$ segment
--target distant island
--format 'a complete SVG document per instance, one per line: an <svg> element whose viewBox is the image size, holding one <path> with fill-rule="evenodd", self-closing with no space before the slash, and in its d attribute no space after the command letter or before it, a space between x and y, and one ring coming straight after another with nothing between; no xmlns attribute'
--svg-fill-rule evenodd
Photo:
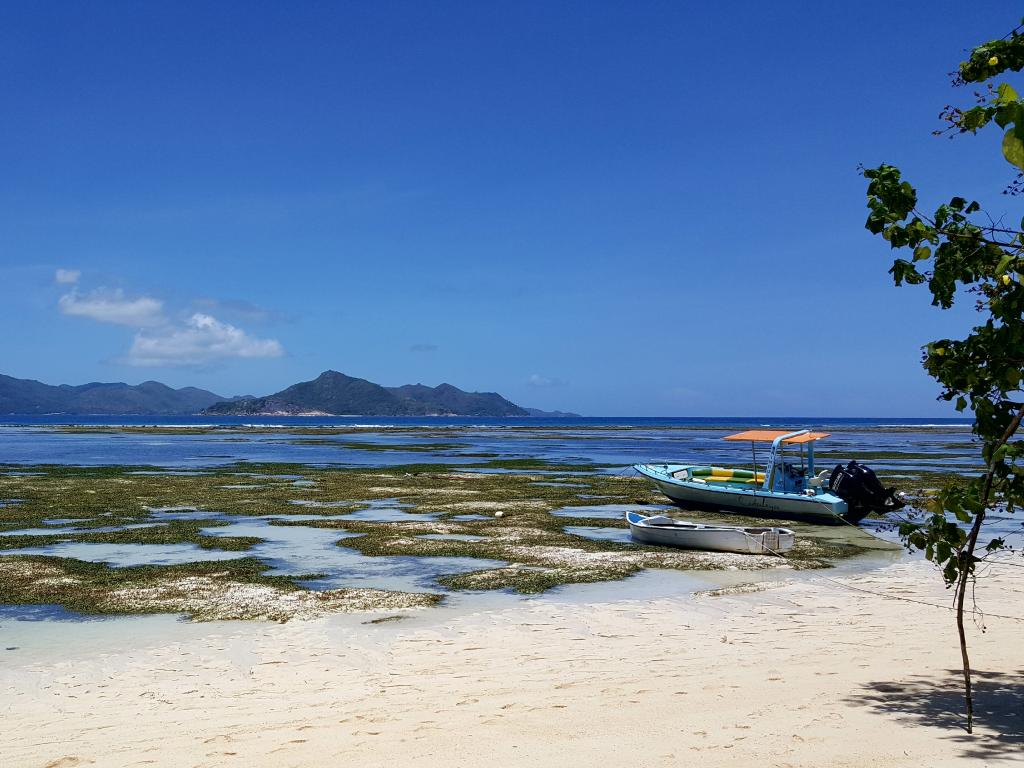
<svg viewBox="0 0 1024 768"><path fill-rule="evenodd" d="M35 380L16 378L0 374L0 413L31 415L66 413L71 414L122 415L179 415L196 413L226 398L211 392L193 387L174 389L156 381L148 381L138 385L95 382L76 386L66 385L48 385Z"/></svg>
<svg viewBox="0 0 1024 768"><path fill-rule="evenodd" d="M352 377L329 369L313 380L295 384L275 394L257 398L243 398L216 403L203 412L212 415L324 415L512 417L540 415L517 405L494 392L467 392L447 383L434 387L419 384L385 387L364 379Z"/></svg>
<svg viewBox="0 0 1024 768"><path fill-rule="evenodd" d="M80 385L49 385L35 380L14 378L0 374L0 413L11 415L74 414L113 415L181 415L204 414L215 416L468 416L497 418L526 416L573 417L579 414L557 411L551 412L521 407L494 392L467 392L447 383L434 387L418 384L387 387L329 369L313 380L295 384L279 392L262 397L244 396L229 398L195 387L172 388L154 380L135 385L97 382Z"/></svg>

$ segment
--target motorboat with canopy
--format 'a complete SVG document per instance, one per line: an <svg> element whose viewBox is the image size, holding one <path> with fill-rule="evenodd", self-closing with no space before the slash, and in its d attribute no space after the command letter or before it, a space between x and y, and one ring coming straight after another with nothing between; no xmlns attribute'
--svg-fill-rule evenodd
<svg viewBox="0 0 1024 768"><path fill-rule="evenodd" d="M900 509L905 504L892 488L884 488L871 469L854 461L815 474L814 446L817 441L829 437L829 433L800 430L794 431L757 429L726 436L725 441L750 441L752 464L751 470L679 464L637 464L634 469L652 481L676 505L690 509L717 510L759 517L793 519L826 524L857 523L869 514ZM758 470L757 445L770 442L771 448L763 471Z"/></svg>

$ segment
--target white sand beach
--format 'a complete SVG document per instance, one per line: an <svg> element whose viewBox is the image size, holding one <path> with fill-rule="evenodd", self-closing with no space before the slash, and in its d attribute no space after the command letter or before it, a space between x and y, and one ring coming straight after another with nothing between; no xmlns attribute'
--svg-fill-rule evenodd
<svg viewBox="0 0 1024 768"><path fill-rule="evenodd" d="M969 641L978 679L978 730L970 737L962 729L958 652L951 612L924 605L882 598L861 589L946 605L949 597L931 566L917 560L840 578L844 588L815 575L766 586L762 591L646 599L592 591L530 600L504 599L478 610L423 612L408 620L366 625L367 615L269 624L165 624L161 634L127 632L96 645L76 640L76 625L67 625L60 649L5 653L0 681L4 691L0 761L9 768L55 766L486 766L874 766L1006 765L1024 761L1024 659L1019 622L989 617L984 634L972 624ZM994 613L1024 616L1024 568L994 566L978 586L979 603Z"/></svg>

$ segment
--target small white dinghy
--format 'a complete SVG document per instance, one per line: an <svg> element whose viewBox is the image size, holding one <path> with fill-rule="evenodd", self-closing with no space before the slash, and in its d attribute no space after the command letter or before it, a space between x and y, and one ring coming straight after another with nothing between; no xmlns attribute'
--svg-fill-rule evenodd
<svg viewBox="0 0 1024 768"><path fill-rule="evenodd" d="M646 516L634 511L628 511L626 517L632 538L641 543L673 546L688 549L758 554L773 554L785 552L794 546L795 534L790 529L770 527L748 527L700 524L663 516Z"/></svg>

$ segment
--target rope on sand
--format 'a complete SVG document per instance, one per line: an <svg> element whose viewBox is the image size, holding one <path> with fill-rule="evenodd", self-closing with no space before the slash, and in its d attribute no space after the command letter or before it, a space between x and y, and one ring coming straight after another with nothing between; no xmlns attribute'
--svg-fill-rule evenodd
<svg viewBox="0 0 1024 768"><path fill-rule="evenodd" d="M952 606L891 594L856 586L820 574L816 577L841 588L889 599L902 601L932 607L954 612L956 608ZM1024 617L990 613L975 609L964 612L984 619L989 617L1009 620L1024 623ZM784 554L765 547L769 551L781 558L785 558ZM848 525L862 532L864 530L844 520ZM1003 565L1019 565L1011 563L992 561Z"/></svg>
<svg viewBox="0 0 1024 768"><path fill-rule="evenodd" d="M829 577L821 576L821 578L837 586L859 592L870 594L889 599L898 600L942 609L952 612L956 609L952 606L946 605L889 594L844 583ZM1024 623L1024 617L990 613L976 609L964 610L967 614L979 616L983 619L991 617L1005 619Z"/></svg>

